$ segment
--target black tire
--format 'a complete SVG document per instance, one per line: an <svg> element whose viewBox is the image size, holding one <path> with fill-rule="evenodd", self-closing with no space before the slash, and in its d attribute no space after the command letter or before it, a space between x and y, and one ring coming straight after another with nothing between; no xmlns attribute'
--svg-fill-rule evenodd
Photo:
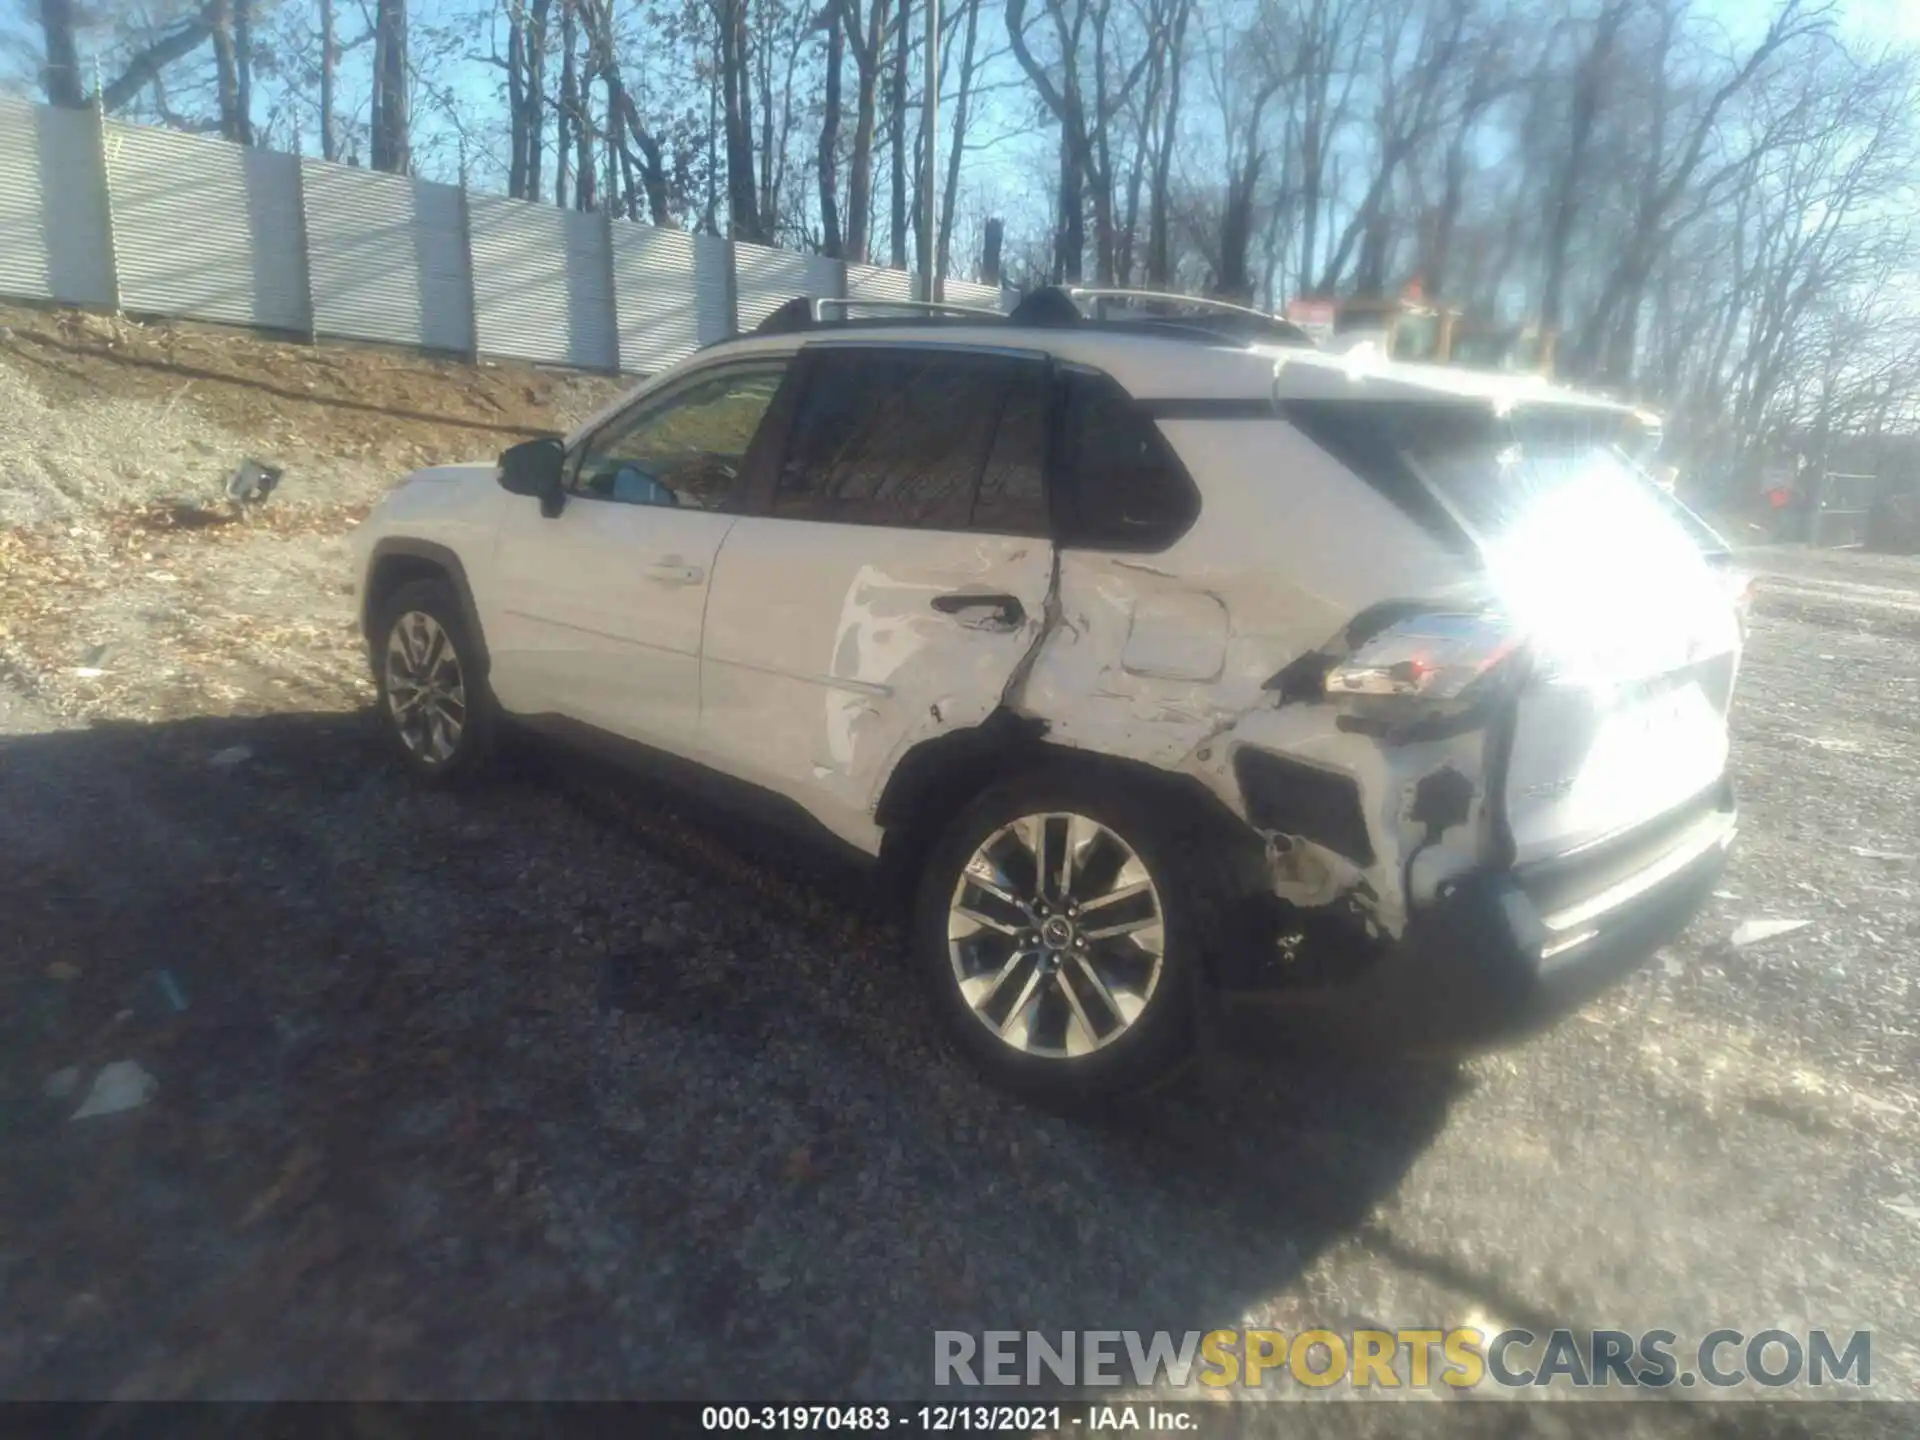
<svg viewBox="0 0 1920 1440"><path fill-rule="evenodd" d="M1202 968L1203 902L1193 879L1200 869L1190 836L1168 809L1111 782L1059 772L1022 774L998 782L961 810L934 844L921 871L912 918L912 953L943 1023L961 1049L991 1081L1024 1098L1055 1109L1084 1109L1156 1088L1177 1076L1194 1056L1195 987ZM1003 1039L990 1025L991 1018L1007 1019L1014 1003L989 1000L986 1020L963 993L960 970L981 963L968 984L1000 974L1001 944L1009 955L1025 945L1021 938L984 933L958 942L959 956L950 947L951 910L963 873L979 848L1020 818L1051 813L1078 815L1103 827L1132 852L1156 891L1162 947L1157 974L1142 1010L1121 1030L1081 1055L1039 1054ZM1081 1013L1074 1016L1070 1000L1058 993L1048 1001L1053 1015L1021 1007L1021 1029L1051 1029L1041 1021L1060 1020L1063 1038L1043 1048L1064 1050L1066 1032L1078 1028L1083 1036L1113 1012L1097 1004L1098 991L1079 981L1071 948L1054 954L1060 971L1042 976L1042 989L1072 983ZM1120 939L1094 940L1095 950L1135 964L1136 940L1119 951ZM1023 970L1014 968L1001 983L1024 990ZM1008 916L993 900L995 919ZM968 890L968 901L981 900L980 891ZM1108 993L1126 996L1117 985Z"/></svg>
<svg viewBox="0 0 1920 1440"><path fill-rule="evenodd" d="M444 580L420 579L400 586L378 604L372 629L371 656L377 693L377 721L390 748L413 775L432 785L456 785L472 781L487 771L498 747L499 715L479 660L480 646L454 587ZM451 746L442 754L436 737L429 736L423 746L421 724L403 722L391 695L390 652L397 626L415 616L422 616L435 625L452 653L465 717ZM443 680L447 674L443 665L437 669Z"/></svg>

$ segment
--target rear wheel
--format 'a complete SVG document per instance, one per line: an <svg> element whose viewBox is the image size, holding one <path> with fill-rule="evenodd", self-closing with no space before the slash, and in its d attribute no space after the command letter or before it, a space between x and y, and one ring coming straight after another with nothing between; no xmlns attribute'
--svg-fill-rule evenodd
<svg viewBox="0 0 1920 1440"><path fill-rule="evenodd" d="M454 589L444 581L420 580L403 585L382 603L374 630L373 657L381 725L408 770L434 783L454 783L477 774L492 756L495 727L494 702L477 665L478 648Z"/></svg>
<svg viewBox="0 0 1920 1440"><path fill-rule="evenodd" d="M996 1082L1044 1103L1075 1104L1113 1098L1153 1087L1177 1072L1192 1052L1192 991L1200 941L1197 907L1166 820L1132 797L1069 779L1025 777L998 784L962 811L936 846L923 873L915 915L915 948L938 1005L963 1050Z"/></svg>

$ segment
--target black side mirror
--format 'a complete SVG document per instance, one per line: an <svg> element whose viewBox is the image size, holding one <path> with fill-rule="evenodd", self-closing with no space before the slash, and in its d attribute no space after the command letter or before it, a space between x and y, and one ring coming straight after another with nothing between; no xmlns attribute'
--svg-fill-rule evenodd
<svg viewBox="0 0 1920 1440"><path fill-rule="evenodd" d="M519 443L503 452L498 460L498 479L501 486L510 493L540 499L542 514L549 516L557 515L561 509L564 448L559 439L545 437Z"/></svg>

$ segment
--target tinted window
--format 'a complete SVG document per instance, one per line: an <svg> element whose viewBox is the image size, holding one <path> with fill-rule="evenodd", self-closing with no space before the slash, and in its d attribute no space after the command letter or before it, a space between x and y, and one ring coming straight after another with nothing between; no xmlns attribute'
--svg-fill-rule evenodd
<svg viewBox="0 0 1920 1440"><path fill-rule="evenodd" d="M1042 536L1049 532L1044 478L1047 437L1048 398L1042 370L1037 364L1017 374L1004 399L995 440L982 475L972 514L971 529L993 533Z"/></svg>
<svg viewBox="0 0 1920 1440"><path fill-rule="evenodd" d="M1001 421L1023 367L996 357L889 348L884 350L825 350L817 352L793 424L773 501L773 513L787 518L936 529L1004 528L1025 517L1021 529L1037 525L1040 512L1040 426L1022 423L1017 410L1003 440ZM990 501L976 516L976 498L986 471L994 476Z"/></svg>
<svg viewBox="0 0 1920 1440"><path fill-rule="evenodd" d="M1172 542L1191 524L1198 511L1198 497L1183 466L1154 423L1110 376L1071 370L1063 375L1065 407L1061 438L1061 471L1070 478L1071 509L1070 542L1090 547L1124 549L1159 549Z"/></svg>
<svg viewBox="0 0 1920 1440"><path fill-rule="evenodd" d="M627 414L615 418L589 438L573 478L575 493L626 503L705 509L722 508L785 370L785 360L738 365L694 380L668 394L643 401Z"/></svg>
<svg viewBox="0 0 1920 1440"><path fill-rule="evenodd" d="M1521 406L1502 416L1484 403L1408 402L1349 405L1348 414L1413 464L1417 472L1480 537L1497 536L1575 490L1614 496L1642 517L1661 510L1686 529L1676 514L1678 503L1661 491L1619 447L1626 421L1618 412L1577 406Z"/></svg>

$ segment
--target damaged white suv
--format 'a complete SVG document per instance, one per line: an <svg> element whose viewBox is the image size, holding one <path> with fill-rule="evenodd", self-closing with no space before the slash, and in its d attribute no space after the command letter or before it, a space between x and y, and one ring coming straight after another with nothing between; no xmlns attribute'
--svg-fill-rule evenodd
<svg viewBox="0 0 1920 1440"><path fill-rule="evenodd" d="M559 440L529 441L490 464L423 470L395 489L361 528L360 595L383 721L412 769L448 781L478 770L507 723L659 758L871 858L911 902L911 950L961 1044L998 1080L1049 1099L1085 1098L1141 1088L1176 1070L1198 1033L1271 1026L1432 1048L1482 1043L1561 1011L1677 934L1709 892L1735 832L1725 723L1742 637L1729 586L1641 468L1642 416L1541 382L1320 352L1269 316L1045 289L1005 316L938 306L881 319L796 300L750 335L711 346Z"/></svg>

